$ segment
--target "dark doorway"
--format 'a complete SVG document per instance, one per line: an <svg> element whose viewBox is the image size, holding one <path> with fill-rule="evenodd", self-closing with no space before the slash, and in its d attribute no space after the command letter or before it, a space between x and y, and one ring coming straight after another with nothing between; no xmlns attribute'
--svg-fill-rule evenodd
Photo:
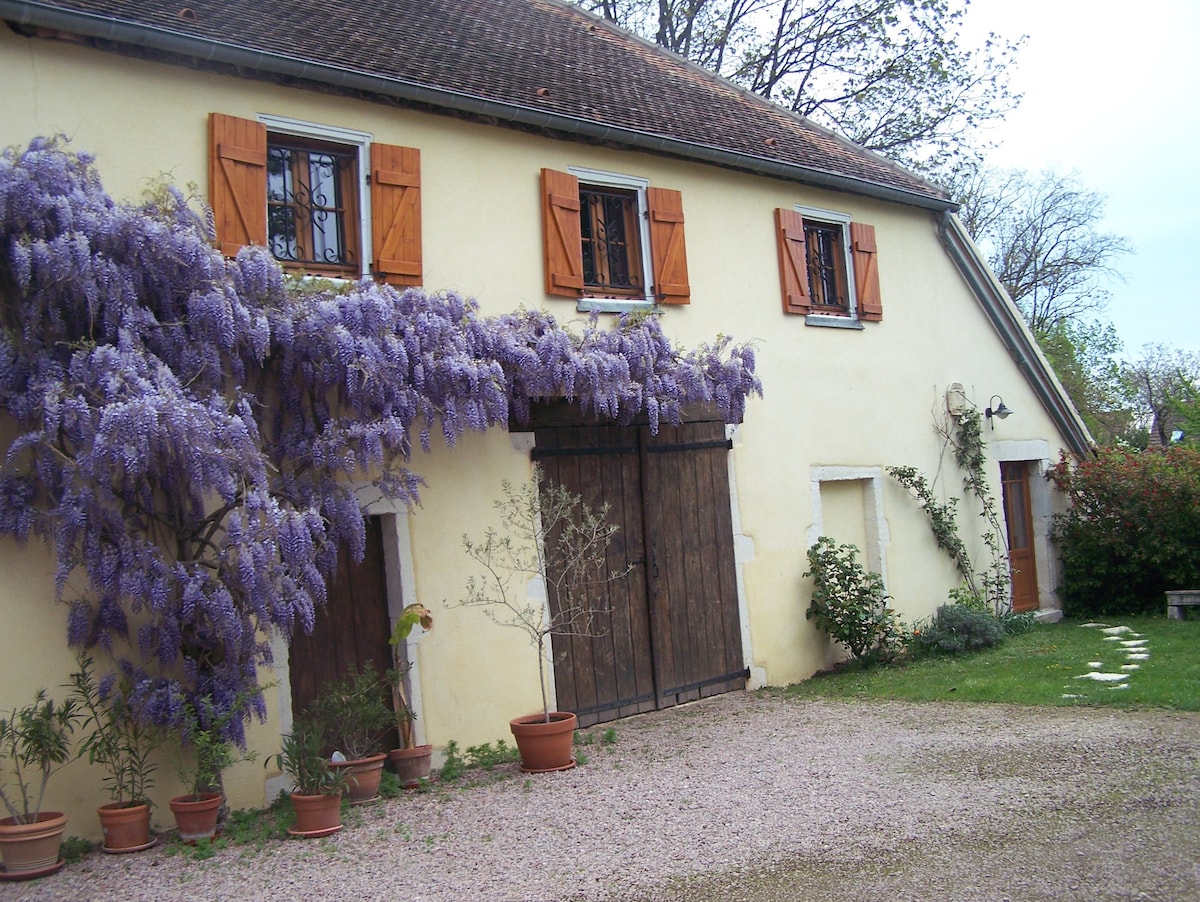
<svg viewBox="0 0 1200 902"><path fill-rule="evenodd" d="M293 636L289 657L289 666L293 713L300 715L327 682L350 677L369 663L383 676L391 662L391 648L388 642L391 630L387 599L381 519L369 516L366 520L366 549L363 561L356 564L345 551L340 554L337 575L327 586L328 602L317 611L314 629L311 635L297 634Z"/></svg>

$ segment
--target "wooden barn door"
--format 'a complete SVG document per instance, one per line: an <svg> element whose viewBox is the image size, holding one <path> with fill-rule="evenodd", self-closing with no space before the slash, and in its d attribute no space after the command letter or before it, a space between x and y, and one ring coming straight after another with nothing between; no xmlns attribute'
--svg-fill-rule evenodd
<svg viewBox="0 0 1200 902"><path fill-rule="evenodd" d="M575 712L585 726L745 686L732 545L733 541L726 459L729 444L722 423L694 423L664 428L654 437L646 426L575 426L538 429L535 454L548 480L562 484L594 508L608 503L610 521L620 527L608 552L608 567L615 572L633 564L630 574L596 589L608 597L593 600L609 610L603 636L554 638L555 676L559 708Z"/></svg>
<svg viewBox="0 0 1200 902"><path fill-rule="evenodd" d="M370 663L382 676L391 661L390 628L386 590L381 521L377 516L366 519L366 549L363 561L355 565L347 553L340 554L337 575L327 586L328 602L318 611L312 635L297 634L293 636L289 657L289 666L293 713L298 716L328 682L349 677Z"/></svg>

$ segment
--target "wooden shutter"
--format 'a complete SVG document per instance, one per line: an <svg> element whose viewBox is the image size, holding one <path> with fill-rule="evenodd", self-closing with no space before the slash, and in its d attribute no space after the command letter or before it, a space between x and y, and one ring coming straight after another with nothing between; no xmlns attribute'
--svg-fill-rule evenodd
<svg viewBox="0 0 1200 902"><path fill-rule="evenodd" d="M779 208L775 210L775 218L779 258L783 311L788 314L808 314L811 310L811 298L808 279L806 245L803 216L794 210Z"/></svg>
<svg viewBox="0 0 1200 902"><path fill-rule="evenodd" d="M542 168L541 179L545 282L547 294L570 297L580 297L584 289L580 199L578 179L571 174Z"/></svg>
<svg viewBox="0 0 1200 902"><path fill-rule="evenodd" d="M265 245L267 240L266 201L266 181L267 134L264 124L219 113L211 113L209 120L209 200L213 211L218 247L226 256L234 256L242 246L252 244Z"/></svg>
<svg viewBox="0 0 1200 902"><path fill-rule="evenodd" d="M420 161L419 149L375 143L370 146L373 262L373 272L377 277L394 286L415 286L423 283L422 259Z"/></svg>
<svg viewBox="0 0 1200 902"><path fill-rule="evenodd" d="M654 188L647 188L647 201L650 224L650 236L655 298L661 304L689 304L690 300L684 230L684 219L681 194L678 190Z"/></svg>
<svg viewBox="0 0 1200 902"><path fill-rule="evenodd" d="M874 226L856 222L850 222L850 230L858 315L859 319L869 321L881 321L883 315L880 291Z"/></svg>

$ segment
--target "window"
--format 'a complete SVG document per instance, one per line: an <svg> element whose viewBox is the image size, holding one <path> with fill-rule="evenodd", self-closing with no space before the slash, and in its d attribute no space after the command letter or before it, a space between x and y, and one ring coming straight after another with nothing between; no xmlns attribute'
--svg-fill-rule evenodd
<svg viewBox="0 0 1200 902"><path fill-rule="evenodd" d="M614 189L580 184L583 280L585 289L595 293L645 298L645 282L642 271L641 230L638 193L630 190Z"/></svg>
<svg viewBox="0 0 1200 902"><path fill-rule="evenodd" d="M847 282L845 259L845 245L841 226L806 219L804 226L808 284L812 308L826 312L846 314L852 311Z"/></svg>
<svg viewBox="0 0 1200 902"><path fill-rule="evenodd" d="M367 133L264 115L253 121L213 112L210 116L210 197L220 250L231 257L247 244L265 245L288 268L312 274L353 278L371 274L398 287L421 284L420 150L375 142Z"/></svg>
<svg viewBox="0 0 1200 902"><path fill-rule="evenodd" d="M580 169L564 172L542 169L543 230L546 289L548 294L578 298L580 309L613 311L651 304L686 304L690 301L680 192L652 187L644 179Z"/></svg>
<svg viewBox="0 0 1200 902"><path fill-rule="evenodd" d="M791 210L781 208L775 211L784 313L805 315L807 323L814 325L858 325L860 321L878 321L882 319L874 227L853 221L844 214L798 208Z"/></svg>
<svg viewBox="0 0 1200 902"><path fill-rule="evenodd" d="M267 162L267 210L268 246L276 259L285 264L297 264L306 270L326 271L353 277L362 273L357 202L358 187L356 154L353 148L269 134Z"/></svg>

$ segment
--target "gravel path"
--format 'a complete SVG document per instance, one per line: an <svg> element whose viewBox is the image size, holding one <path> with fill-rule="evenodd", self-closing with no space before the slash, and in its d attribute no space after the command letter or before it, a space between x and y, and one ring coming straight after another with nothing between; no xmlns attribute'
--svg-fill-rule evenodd
<svg viewBox="0 0 1200 902"><path fill-rule="evenodd" d="M1200 900L1200 715L1091 709L787 700L736 693L616 723L617 744L588 746L588 763L572 771L528 778L507 765L481 785L445 787L355 811L353 824L332 838L227 849L198 862L160 848L126 856L93 855L40 882L0 884L0 899L238 900L357 899L454 900L929 900Z"/></svg>

